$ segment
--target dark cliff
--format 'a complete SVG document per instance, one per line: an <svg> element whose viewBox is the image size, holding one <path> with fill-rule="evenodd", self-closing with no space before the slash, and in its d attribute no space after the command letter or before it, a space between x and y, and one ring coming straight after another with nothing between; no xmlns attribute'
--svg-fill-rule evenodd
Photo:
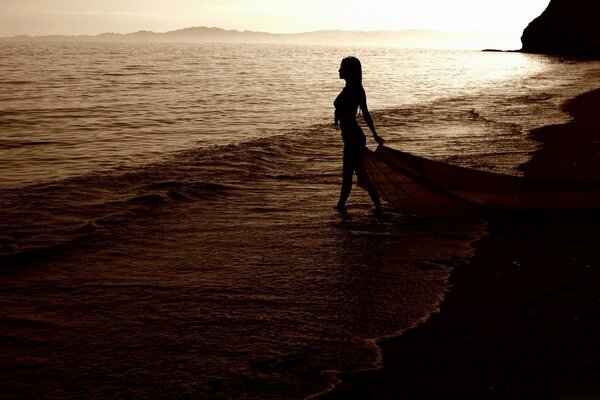
<svg viewBox="0 0 600 400"><path fill-rule="evenodd" d="M546 10L526 27L521 38L522 44L521 52L557 54L589 56L600 56L600 0L551 0Z"/></svg>

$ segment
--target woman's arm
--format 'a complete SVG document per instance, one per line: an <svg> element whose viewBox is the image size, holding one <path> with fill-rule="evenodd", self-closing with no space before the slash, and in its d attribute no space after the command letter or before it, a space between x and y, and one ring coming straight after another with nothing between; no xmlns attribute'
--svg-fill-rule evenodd
<svg viewBox="0 0 600 400"><path fill-rule="evenodd" d="M361 92L360 107L362 111L363 117L367 125L371 131L374 139L379 145L383 145L384 139L377 134L372 118L368 110L366 99L366 94L363 89Z"/></svg>

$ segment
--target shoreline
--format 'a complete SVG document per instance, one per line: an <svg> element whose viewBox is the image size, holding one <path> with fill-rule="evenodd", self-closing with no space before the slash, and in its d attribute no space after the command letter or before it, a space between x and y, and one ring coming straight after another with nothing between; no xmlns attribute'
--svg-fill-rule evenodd
<svg viewBox="0 0 600 400"><path fill-rule="evenodd" d="M383 370L337 374L342 381L335 390L319 398L324 399L439 399L461 398L560 399L564 398L593 399L600 398L600 353L597 349L600 336L600 251L596 250L600 231L600 212L593 210L571 210L521 213L499 213L486 217L489 233L475 244L475 255L468 264L454 268L450 280L451 287L440 307L425 323L398 337L379 341L383 356ZM545 126L531 131L532 137L541 144L530 161L519 167L525 176L560 179L600 180L600 169L598 164L600 120L595 112L600 106L600 88L568 100L561 108L573 118L565 124Z"/></svg>

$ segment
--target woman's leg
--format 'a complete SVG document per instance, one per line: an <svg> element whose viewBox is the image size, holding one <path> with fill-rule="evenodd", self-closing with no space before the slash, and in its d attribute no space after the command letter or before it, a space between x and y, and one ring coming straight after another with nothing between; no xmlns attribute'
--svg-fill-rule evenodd
<svg viewBox="0 0 600 400"><path fill-rule="evenodd" d="M381 203L380 199L378 195L375 191L371 190L368 190L368 193L374 205L377 212L381 211Z"/></svg>
<svg viewBox="0 0 600 400"><path fill-rule="evenodd" d="M350 146L345 145L343 155L342 184L341 188L340 197L336 208L340 210L345 210L346 206L346 202L351 192L352 186L353 175L356 168L358 158L357 156L357 152L350 148Z"/></svg>
<svg viewBox="0 0 600 400"><path fill-rule="evenodd" d="M364 180L364 175L361 169L362 167L360 161L359 163L361 151L357 157L356 160L355 172L356 172L358 176L359 184L360 185L364 187L367 191L377 212L381 211L381 202L377 191L373 188L369 182ZM361 184L361 176L363 177L362 181L362 185Z"/></svg>

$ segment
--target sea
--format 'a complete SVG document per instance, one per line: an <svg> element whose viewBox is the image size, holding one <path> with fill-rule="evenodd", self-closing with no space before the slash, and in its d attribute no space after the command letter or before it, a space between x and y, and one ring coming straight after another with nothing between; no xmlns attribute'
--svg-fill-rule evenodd
<svg viewBox="0 0 600 400"><path fill-rule="evenodd" d="M0 392L3 398L98 398L293 399L315 398L339 384L339 372L381 368L382 357L377 340L403 334L436 312L450 286L448 279L453 269L470 262L476 241L486 234L486 221L476 218L410 216L385 204L381 213L375 213L366 194L356 187L351 194L347 215L335 211L341 180L342 140L333 125L333 101L345 83L337 76L341 59L352 54L361 60L368 105L379 133L390 147L453 164L513 175L539 145L528 136L532 128L570 121L560 108L562 102L597 87L600 77L600 62L519 53L283 44L1 42L0 46ZM376 147L370 136L366 145Z"/></svg>

